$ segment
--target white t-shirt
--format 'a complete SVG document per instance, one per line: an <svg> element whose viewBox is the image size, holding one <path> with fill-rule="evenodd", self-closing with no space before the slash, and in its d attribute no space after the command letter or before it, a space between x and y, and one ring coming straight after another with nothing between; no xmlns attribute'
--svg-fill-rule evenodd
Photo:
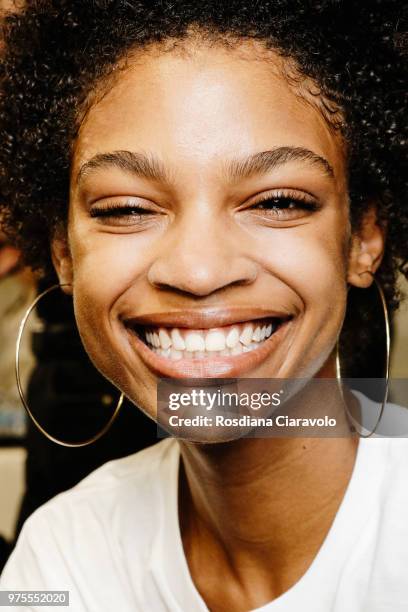
<svg viewBox="0 0 408 612"><path fill-rule="evenodd" d="M36 511L26 522L15 549L1 577L0 590L70 590L70 608L74 612L206 612L207 607L193 584L184 555L178 520L178 473L180 454L177 440L167 438L150 448L125 458L109 462L91 474L74 488L59 495ZM294 586L278 598L257 610L266 612L408 612L408 439L361 439L351 480L333 524L321 548L308 570ZM41 612L44 607L27 607L9 610L34 610Z"/></svg>

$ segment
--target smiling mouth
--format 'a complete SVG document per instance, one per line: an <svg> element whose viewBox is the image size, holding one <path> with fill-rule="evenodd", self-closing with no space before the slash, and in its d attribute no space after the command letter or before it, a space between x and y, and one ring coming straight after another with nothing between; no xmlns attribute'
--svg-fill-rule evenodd
<svg viewBox="0 0 408 612"><path fill-rule="evenodd" d="M261 348L290 317L282 318L271 317L205 329L195 329L183 327L172 327L132 324L127 326L148 348L152 352L156 355L171 361L190 360L207 360L222 357L226 358L238 356Z"/></svg>

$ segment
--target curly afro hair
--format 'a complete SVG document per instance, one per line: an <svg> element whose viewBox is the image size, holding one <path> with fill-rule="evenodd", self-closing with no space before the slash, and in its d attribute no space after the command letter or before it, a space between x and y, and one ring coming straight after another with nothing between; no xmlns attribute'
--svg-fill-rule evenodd
<svg viewBox="0 0 408 612"><path fill-rule="evenodd" d="M396 282L398 269L408 275L408 209L406 201L406 42L402 28L403 18L400 0L257 0L155 0L27 0L22 10L3 19L3 61L1 66L0 117L0 214L4 228L21 249L28 264L46 273L52 270L49 247L50 236L57 225L65 220L67 215L71 145L75 137L81 110L92 92L132 50L150 45L183 40L194 30L223 41L256 39L295 63L298 76L311 78L318 88L329 120L331 109L341 109L343 129L348 149L350 212L352 224L355 228L368 206L376 203L379 222L387 228L386 254L377 273L391 308L398 305ZM370 309L367 303L363 309L366 314Z"/></svg>

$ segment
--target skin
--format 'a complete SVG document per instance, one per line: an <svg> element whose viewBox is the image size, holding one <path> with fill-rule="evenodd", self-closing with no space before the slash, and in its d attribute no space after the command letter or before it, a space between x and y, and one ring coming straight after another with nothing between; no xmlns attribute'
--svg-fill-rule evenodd
<svg viewBox="0 0 408 612"><path fill-rule="evenodd" d="M334 377L333 351L344 317L348 283L365 288L373 281L367 271L375 271L380 262L385 240L376 222L374 207L367 215L358 235L351 235L346 182L346 149L339 133L330 129L318 105L286 81L279 58L256 43L241 43L238 49L193 44L170 52L150 50L132 58L103 94L95 99L82 121L73 151L68 232L55 236L52 246L54 261L61 283L71 283L78 326L85 347L97 367L151 417L156 417L157 372L148 367L137 351L123 322L126 317L203 307L283 309L293 317L284 336L264 360L243 374L247 377ZM286 439L249 439L213 445L182 442L182 466L180 482L180 525L186 556L195 585L211 610L249 610L271 601L293 585L311 564L331 525L353 470L357 444L356 439ZM242 158L280 147L304 147L327 161L334 173L311 161L291 161L264 172L233 180L225 172L231 159ZM169 175L167 182L143 178L113 166L81 170L97 154L123 150L157 156ZM282 215L255 206L262 196L282 193L305 197L317 205L316 211L296 210ZM140 202L152 212L147 218L91 218L90 209L128 200Z"/></svg>
<svg viewBox="0 0 408 612"><path fill-rule="evenodd" d="M19 263L20 255L19 251L14 247L8 244L5 235L0 231L0 279L7 276L15 270Z"/></svg>

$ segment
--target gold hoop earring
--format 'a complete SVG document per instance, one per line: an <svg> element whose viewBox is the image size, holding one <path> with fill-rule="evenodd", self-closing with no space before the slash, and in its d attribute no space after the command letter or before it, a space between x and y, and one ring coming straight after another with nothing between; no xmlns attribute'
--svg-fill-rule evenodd
<svg viewBox="0 0 408 612"><path fill-rule="evenodd" d="M391 342L390 335L390 321L387 304L384 292L380 284L371 271L367 271L362 274L367 273L371 275L379 293L381 300L384 317L386 341L386 354L385 377L385 389L380 411L378 418L372 431L368 434L364 434L357 432L360 438L369 438L376 432L383 416L386 403L388 398L389 386L390 353L390 346ZM336 349L336 378L338 382L342 396L346 412L349 418L354 421L348 410L346 402L343 395L341 371L338 342L337 340Z"/></svg>
<svg viewBox="0 0 408 612"><path fill-rule="evenodd" d="M121 394L113 413L106 425L95 435L81 442L69 442L61 440L57 438L45 430L32 413L24 394L21 383L19 362L20 360L20 350L21 342L26 323L31 313L41 299L48 294L58 288L69 286L71 284L55 284L39 294L26 311L20 323L18 335L16 343L15 360L15 373L17 386L20 398L25 409L29 417L40 432L51 441L62 446L73 448L88 446L99 439L108 431L118 415L124 399L124 393Z"/></svg>

